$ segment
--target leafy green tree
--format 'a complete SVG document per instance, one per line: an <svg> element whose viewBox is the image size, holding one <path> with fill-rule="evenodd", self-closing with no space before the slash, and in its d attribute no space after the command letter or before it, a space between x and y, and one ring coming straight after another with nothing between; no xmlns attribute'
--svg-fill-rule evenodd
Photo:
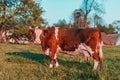
<svg viewBox="0 0 120 80"><path fill-rule="evenodd" d="M40 4L37 3L33 0L0 0L0 20L1 28L2 26L4 30L13 28L14 30L15 28L16 32L15 30L16 34L21 33L19 34L23 34L20 32L24 29L27 29L25 28L24 28L20 25L29 26L33 26L31 27L39 26L43 24L44 24L45 20L41 17L43 16L41 16L44 11L43 11L41 6L40 8ZM21 28L17 28L17 30L16 30L16 25L18 27L19 27ZM26 31L28 30L23 30Z"/></svg>
<svg viewBox="0 0 120 80"><path fill-rule="evenodd" d="M21 2L22 7L20 7L21 10L22 8L21 13L22 15L21 16L23 20L24 20L27 25L30 25L34 27L37 26L39 26L44 23L44 20L41 15L42 15L43 11L39 4L35 3L35 1L31 0L22 0L22 4ZM19 10L19 8L17 9Z"/></svg>
<svg viewBox="0 0 120 80"><path fill-rule="evenodd" d="M28 29L25 25L21 24L19 24L15 26L15 29L14 34L19 35L19 36L22 35L28 34Z"/></svg>
<svg viewBox="0 0 120 80"><path fill-rule="evenodd" d="M11 2L10 0L1 0L0 3L0 21L1 27L4 27L2 28L7 29L10 24L10 22L11 22L14 15L13 14L13 13L16 14L16 12L13 8L12 10L12 6L14 6L16 5L12 3L15 3L15 1Z"/></svg>
<svg viewBox="0 0 120 80"><path fill-rule="evenodd" d="M97 15L94 15L94 27L101 23L101 17Z"/></svg>
<svg viewBox="0 0 120 80"><path fill-rule="evenodd" d="M101 32L104 32L108 34L114 34L115 33L115 29L112 24L108 24L110 25L107 27L100 24L98 24L97 27Z"/></svg>
<svg viewBox="0 0 120 80"><path fill-rule="evenodd" d="M106 34L107 28L106 27L100 24L98 24L97 27L101 32L105 32Z"/></svg>
<svg viewBox="0 0 120 80"><path fill-rule="evenodd" d="M69 23L68 25L65 19L61 20L62 19L58 20L59 21L55 24L53 25L63 28L65 28L69 27Z"/></svg>
<svg viewBox="0 0 120 80"><path fill-rule="evenodd" d="M115 29L112 24L109 24L108 28L107 29L107 34L114 34L115 33Z"/></svg>
<svg viewBox="0 0 120 80"><path fill-rule="evenodd" d="M112 23L115 29L116 33L120 33L120 20L114 20L116 21L112 21L114 22Z"/></svg>

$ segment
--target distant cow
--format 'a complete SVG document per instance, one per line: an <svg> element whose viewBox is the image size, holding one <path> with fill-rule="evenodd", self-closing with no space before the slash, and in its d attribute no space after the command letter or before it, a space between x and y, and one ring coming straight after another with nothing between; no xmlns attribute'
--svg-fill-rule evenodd
<svg viewBox="0 0 120 80"><path fill-rule="evenodd" d="M103 57L101 42L101 35L99 30L95 28L88 28L84 29L76 28L65 28L54 27L50 27L46 28L36 28L40 30L39 34L35 31L36 29L33 30L33 31L35 35L35 40L38 40L39 37L39 39L42 47L42 51L43 50L45 54L50 56L50 63L49 67L52 68L54 63L55 63L55 67L58 67L59 65L58 61L57 54L60 52L71 55L77 55L82 53L84 54L86 59L89 59L91 55L92 56L94 60L94 65L93 69L95 70L96 69L102 65L102 55ZM99 52L98 50L99 47Z"/></svg>

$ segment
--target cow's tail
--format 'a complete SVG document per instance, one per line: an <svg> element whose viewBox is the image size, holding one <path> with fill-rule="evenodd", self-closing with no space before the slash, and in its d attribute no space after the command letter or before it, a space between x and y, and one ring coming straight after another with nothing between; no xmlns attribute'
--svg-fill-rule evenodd
<svg viewBox="0 0 120 80"><path fill-rule="evenodd" d="M103 43L102 40L99 44L99 57L102 58L103 58L103 54L102 47Z"/></svg>
<svg viewBox="0 0 120 80"><path fill-rule="evenodd" d="M99 44L99 53L100 65L102 65L103 59L103 51L102 50L103 42L101 38L101 34L100 32Z"/></svg>

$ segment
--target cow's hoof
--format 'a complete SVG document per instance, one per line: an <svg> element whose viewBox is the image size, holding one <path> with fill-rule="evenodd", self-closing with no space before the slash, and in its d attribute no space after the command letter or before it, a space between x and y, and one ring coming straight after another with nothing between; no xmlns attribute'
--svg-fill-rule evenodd
<svg viewBox="0 0 120 80"><path fill-rule="evenodd" d="M49 68L53 68L53 64L51 64L50 63Z"/></svg>
<svg viewBox="0 0 120 80"><path fill-rule="evenodd" d="M58 62L57 64L56 62L55 68L58 68L59 66Z"/></svg>

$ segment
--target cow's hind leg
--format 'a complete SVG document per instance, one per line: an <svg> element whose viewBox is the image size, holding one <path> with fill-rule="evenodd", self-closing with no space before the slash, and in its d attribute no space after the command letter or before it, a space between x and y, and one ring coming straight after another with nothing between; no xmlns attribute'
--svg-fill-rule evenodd
<svg viewBox="0 0 120 80"><path fill-rule="evenodd" d="M93 57L94 59L94 66L93 70L97 70L95 69L100 68L102 67L103 59L103 54L102 47L102 43L100 41L99 46L99 51L94 53Z"/></svg>
<svg viewBox="0 0 120 80"><path fill-rule="evenodd" d="M103 57L102 44L104 44L100 42L99 47L99 55L100 65L99 63L101 69L103 61Z"/></svg>
<svg viewBox="0 0 120 80"><path fill-rule="evenodd" d="M99 54L94 53L93 55L94 61L94 65L93 70L95 70L101 67L101 63L102 64L100 60Z"/></svg>

